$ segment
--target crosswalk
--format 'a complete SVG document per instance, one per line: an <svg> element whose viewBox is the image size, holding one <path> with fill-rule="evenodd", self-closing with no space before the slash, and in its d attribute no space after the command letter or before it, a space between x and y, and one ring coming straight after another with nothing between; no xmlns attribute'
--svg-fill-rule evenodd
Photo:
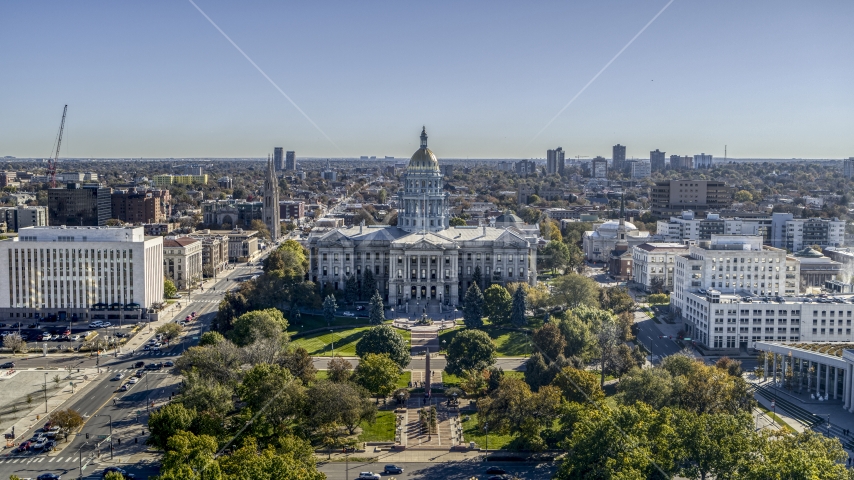
<svg viewBox="0 0 854 480"><path fill-rule="evenodd" d="M53 457L42 455L30 455L26 456L0 457L0 465L13 464L49 463L56 464L61 464L71 462L79 463L79 458L76 456L53 456Z"/></svg>

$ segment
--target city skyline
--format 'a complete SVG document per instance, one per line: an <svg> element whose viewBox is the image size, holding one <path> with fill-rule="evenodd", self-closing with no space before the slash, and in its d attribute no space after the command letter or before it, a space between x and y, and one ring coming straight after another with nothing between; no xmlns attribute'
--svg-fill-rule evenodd
<svg viewBox="0 0 854 480"><path fill-rule="evenodd" d="M854 34L844 25L854 6L841 2L805 6L794 2L746 5L734 2L698 4L676 1L517 5L510 3L435 4L425 7L373 2L357 5L286 5L260 1L247 9L215 1L73 6L62 2L8 3L0 6L0 41L8 46L0 102L0 156L47 158L51 153L63 104L70 104L61 157L94 158L198 158L259 157L279 145L308 157L410 156L417 130L426 123L439 158L543 158L547 149L562 146L568 156L608 157L613 144L627 145L626 158L646 158L655 148L676 155L708 154L736 158L849 158L854 150L849 133L854 124L854 92L846 85L854 67L841 60L854 54ZM577 94L578 98L549 125L550 120Z"/></svg>

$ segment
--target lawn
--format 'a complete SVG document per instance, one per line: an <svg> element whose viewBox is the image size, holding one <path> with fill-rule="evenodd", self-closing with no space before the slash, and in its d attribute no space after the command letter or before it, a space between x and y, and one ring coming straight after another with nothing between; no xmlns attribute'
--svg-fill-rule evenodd
<svg viewBox="0 0 854 480"><path fill-rule="evenodd" d="M357 439L362 442L394 441L395 415L393 411L389 410L377 411L376 421L372 424L363 421L360 425L363 430L362 434Z"/></svg>
<svg viewBox="0 0 854 480"><path fill-rule="evenodd" d="M463 422L464 442L474 441L480 448L486 448L486 443L487 436L483 429L478 427L477 418L477 413L467 413L463 412L462 415L463 420L468 415L471 419ZM512 435L502 435L491 433L488 436L490 450L495 450L505 448L512 440Z"/></svg>
<svg viewBox="0 0 854 480"><path fill-rule="evenodd" d="M447 388L452 387L459 387L461 380L462 380L459 376L453 375L443 371L442 374L443 385ZM524 379L524 372L512 370L505 370L504 375L511 377L516 377Z"/></svg>
<svg viewBox="0 0 854 480"><path fill-rule="evenodd" d="M412 373L410 371L406 371L402 373L401 374L397 384L397 388L408 388L411 381L412 376L411 378Z"/></svg>
<svg viewBox="0 0 854 480"><path fill-rule="evenodd" d="M317 332L296 338L292 340L293 344L304 347L312 356L332 356L332 347L334 347L335 354L343 356L356 356L355 350L356 344L370 327L365 326L342 330L336 330L332 332L327 331ZM411 332L403 330L397 330L407 342L411 342Z"/></svg>
<svg viewBox="0 0 854 480"><path fill-rule="evenodd" d="M496 356L501 357L516 356L520 357L530 355L531 351L531 347L529 343L529 336L523 332L511 331L507 330L487 324L482 329L488 334L495 344L496 348ZM443 351L451 343L453 339L463 328L456 328L442 332L439 337L439 342L443 347Z"/></svg>
<svg viewBox="0 0 854 480"><path fill-rule="evenodd" d="M288 330L288 334L293 335L305 331L327 327L326 321L323 316L319 315L305 314L301 314L300 323L296 324L292 314L286 313L286 317L289 323ZM351 325L357 326L360 325L366 325L368 322L368 318L338 316L331 325L335 327Z"/></svg>

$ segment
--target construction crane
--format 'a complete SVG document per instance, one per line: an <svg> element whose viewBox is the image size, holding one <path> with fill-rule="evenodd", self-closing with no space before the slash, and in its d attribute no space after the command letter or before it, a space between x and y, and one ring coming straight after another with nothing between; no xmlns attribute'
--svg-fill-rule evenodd
<svg viewBox="0 0 854 480"><path fill-rule="evenodd" d="M56 171L63 133L67 110L67 103L63 110L62 118L57 140L55 153L52 159L49 159L48 168L48 174L51 188L56 188Z"/></svg>

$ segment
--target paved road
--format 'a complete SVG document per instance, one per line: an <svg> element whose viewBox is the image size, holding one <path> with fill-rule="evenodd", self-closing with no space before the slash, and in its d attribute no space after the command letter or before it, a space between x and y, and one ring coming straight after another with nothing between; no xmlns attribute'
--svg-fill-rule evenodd
<svg viewBox="0 0 854 480"><path fill-rule="evenodd" d="M404 474L383 475L384 478L407 479L426 479L433 478L445 480L467 480L471 478L484 479L490 477L485 472L488 467L495 465L520 478L527 480L552 478L557 469L555 463L534 464L524 463L520 464L507 462L487 464L477 460L465 460L440 463L420 463L408 462L396 464L404 468ZM353 480L358 478L360 472L369 471L382 475L383 468L386 463L338 462L330 462L319 465L319 470L327 475L328 480ZM440 457L446 452L436 451L436 457Z"/></svg>
<svg viewBox="0 0 854 480"><path fill-rule="evenodd" d="M216 314L218 304L224 292L238 284L232 278L256 272L258 267L239 266L207 287L203 292L193 293L190 297L182 300L183 308L173 314L173 319L182 319L195 310L200 318L186 330L187 334L167 348L159 352L138 351L133 354L103 355L99 358L85 356L39 357L15 361L18 369L51 366L93 367L97 365L106 372L60 407L73 408L82 414L86 422L79 435L74 436L66 443L60 442L61 450L50 454L29 452L16 455L7 450L0 454L0 478L7 478L13 473L25 478L49 472L65 474L69 478L76 478L81 460L85 463L90 455L98 451L99 436L109 434L112 420L114 459L109 463L109 441L101 444L101 462L88 466L83 476L95 474L99 478L104 465L118 465L142 479L156 473L156 465L126 465L128 455L142 451L141 445L146 438L142 431L147 432L148 406L152 401L158 408L176 391L179 378L165 369L147 373L126 392L117 392L118 387L125 383L136 370L132 365L139 360L149 363L173 360L186 348L196 343L200 334L208 329ZM121 381L112 380L118 372L126 375ZM34 435L32 429L21 438L26 439ZM144 331L141 335L150 336L153 332Z"/></svg>
<svg viewBox="0 0 854 480"><path fill-rule="evenodd" d="M647 318L636 322L638 329L637 338L652 355L655 363L656 363L666 356L674 354L681 350L680 346L673 340L668 338L659 338L663 334L652 319Z"/></svg>

